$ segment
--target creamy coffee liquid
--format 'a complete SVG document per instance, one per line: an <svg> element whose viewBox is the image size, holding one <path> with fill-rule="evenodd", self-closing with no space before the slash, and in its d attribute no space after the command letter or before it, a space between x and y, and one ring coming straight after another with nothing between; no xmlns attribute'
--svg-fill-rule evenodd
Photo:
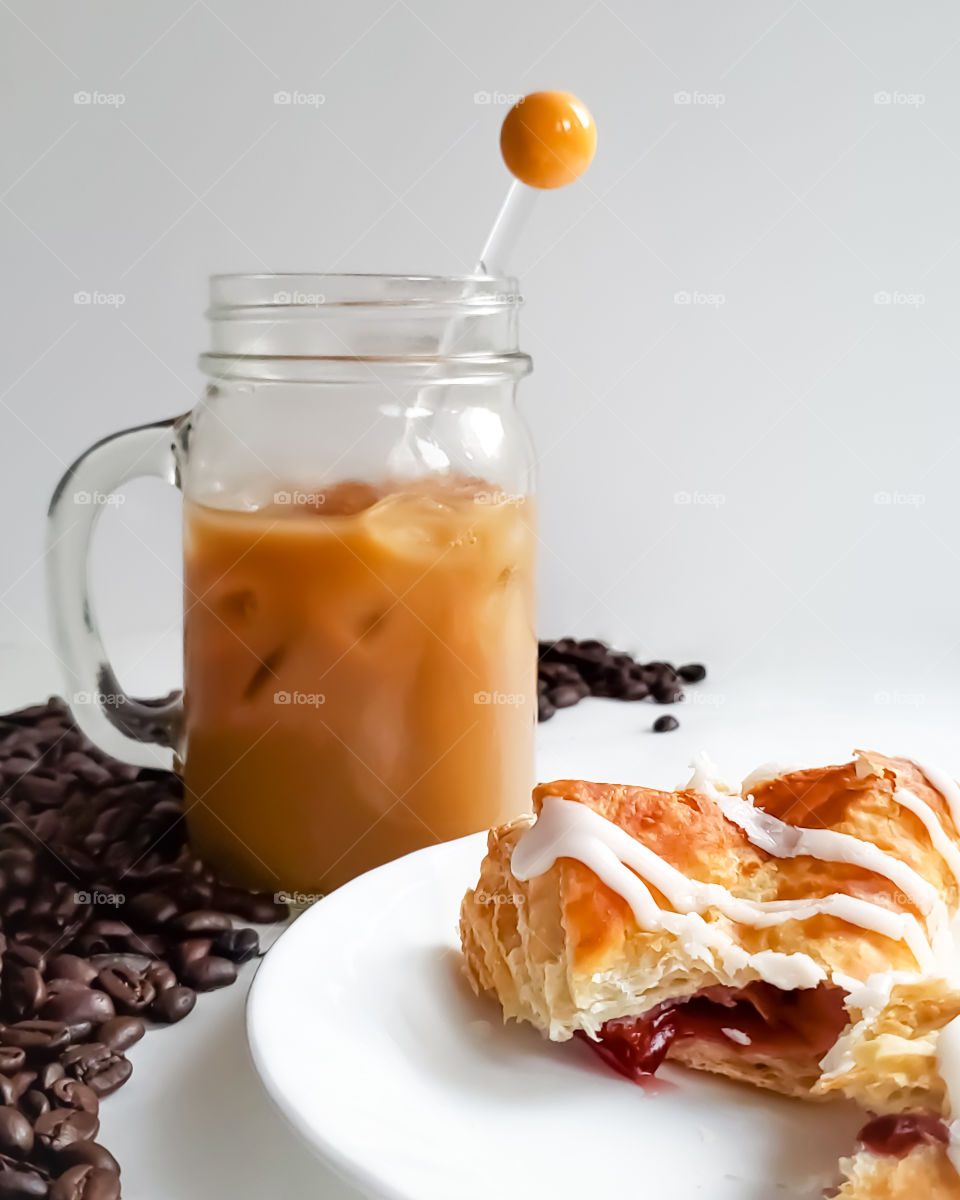
<svg viewBox="0 0 960 1200"><path fill-rule="evenodd" d="M380 487L348 482L323 491L277 493L284 502L249 512L185 504L185 777L190 835L194 849L236 883L268 890L325 892L366 870L415 849L496 825L529 808L536 713L533 504L475 480L451 479Z"/></svg>

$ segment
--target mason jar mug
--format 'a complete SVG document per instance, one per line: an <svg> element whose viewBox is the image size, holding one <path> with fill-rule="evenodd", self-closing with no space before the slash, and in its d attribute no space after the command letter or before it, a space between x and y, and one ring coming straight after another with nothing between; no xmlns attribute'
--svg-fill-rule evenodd
<svg viewBox="0 0 960 1200"><path fill-rule="evenodd" d="M104 750L143 762L143 743L154 743L183 778L191 846L231 883L319 894L390 858L505 821L529 807L536 717L535 516L532 447L515 402L516 384L531 367L517 347L518 299L513 280L476 277L236 275L211 279L211 348L199 361L208 379L205 396L189 414L106 438L68 469L51 502L48 557L49 593L58 651L68 671L68 695L95 701L73 704L77 722ZM143 474L161 476L183 491L184 692L164 704L124 694L104 650L90 598L87 555L100 506L81 503L83 495L106 495Z"/></svg>

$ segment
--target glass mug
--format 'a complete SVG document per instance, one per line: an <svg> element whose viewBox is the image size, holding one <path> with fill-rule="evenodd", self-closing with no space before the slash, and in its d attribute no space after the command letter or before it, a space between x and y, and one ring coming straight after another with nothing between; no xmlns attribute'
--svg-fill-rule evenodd
<svg viewBox="0 0 960 1200"><path fill-rule="evenodd" d="M259 889L322 893L398 855L505 821L529 807L536 717L535 530L532 445L515 405L516 384L531 368L517 344L518 295L511 279L359 275L230 275L211 279L212 349L199 360L209 379L204 398L189 414L108 437L87 451L63 476L50 506L48 573L55 641L68 673L68 695L82 696L73 713L88 736L110 752L143 763L145 742L164 747L163 762L182 773L190 845L229 881ZM167 702L137 700L124 694L105 652L90 601L87 556L100 506L83 502L149 474L179 486L184 497L184 691Z"/></svg>

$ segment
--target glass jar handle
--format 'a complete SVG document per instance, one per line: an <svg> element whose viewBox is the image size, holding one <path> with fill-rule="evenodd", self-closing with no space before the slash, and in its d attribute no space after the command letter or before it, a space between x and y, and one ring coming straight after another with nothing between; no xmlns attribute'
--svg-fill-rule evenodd
<svg viewBox="0 0 960 1200"><path fill-rule="evenodd" d="M179 693L172 699L154 701L132 698L121 687L107 656L90 598L89 557L94 531L106 498L132 479L153 475L179 487L179 461L177 451L177 422L171 419L117 433L95 444L71 465L58 483L49 507L46 565L48 597L56 649L66 676L68 702L78 725L97 746L121 760L140 765L171 767L179 745L182 722L182 700Z"/></svg>

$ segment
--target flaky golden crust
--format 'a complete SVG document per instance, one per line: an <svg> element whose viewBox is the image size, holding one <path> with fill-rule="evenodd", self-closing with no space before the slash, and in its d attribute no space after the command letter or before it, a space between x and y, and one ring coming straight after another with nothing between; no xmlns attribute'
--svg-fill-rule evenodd
<svg viewBox="0 0 960 1200"><path fill-rule="evenodd" d="M578 1029L595 1036L606 1020L643 1014L666 999L692 996L716 985L741 988L760 977L750 966L730 969L668 933L640 929L628 904L578 861L562 858L543 874L520 883L509 868L513 849L531 817L491 832L478 886L466 894L461 913L461 933L469 978L476 990L497 995L505 1018L530 1022L554 1040L566 1040ZM819 1065L823 1053L786 1060L745 1047L692 1037L676 1042L670 1054L677 1061L797 1096L825 1099L838 1092L858 1099L876 1112L925 1107L942 1112L944 1096L931 1047L940 1028L960 1012L960 998L940 980L918 979L918 964L907 944L827 916L758 928L733 923L713 909L703 915L751 955L764 950L809 956L828 976L859 982L885 975L901 980L874 1013L850 1006L850 1021L826 1076ZM754 846L711 797L690 790L668 793L646 788L564 780L538 786L533 795L537 814L549 795L583 804L619 826L692 879L721 885L738 897L761 902L822 897L841 891L897 912L923 917L889 879L862 868L808 857L775 858ZM870 753L842 766L791 773L753 788L756 803L789 824L835 830L865 840L910 866L937 889L951 912L957 908L957 883L919 817L895 799L897 789L906 788L938 816L948 837L958 840L946 801L914 763Z"/></svg>
<svg viewBox="0 0 960 1200"><path fill-rule="evenodd" d="M836 1200L960 1200L960 1178L948 1158L945 1150L941 1146L924 1145L916 1148L901 1159L890 1156L880 1156L864 1151L849 1159L842 1160L840 1165L846 1178L836 1196Z"/></svg>

